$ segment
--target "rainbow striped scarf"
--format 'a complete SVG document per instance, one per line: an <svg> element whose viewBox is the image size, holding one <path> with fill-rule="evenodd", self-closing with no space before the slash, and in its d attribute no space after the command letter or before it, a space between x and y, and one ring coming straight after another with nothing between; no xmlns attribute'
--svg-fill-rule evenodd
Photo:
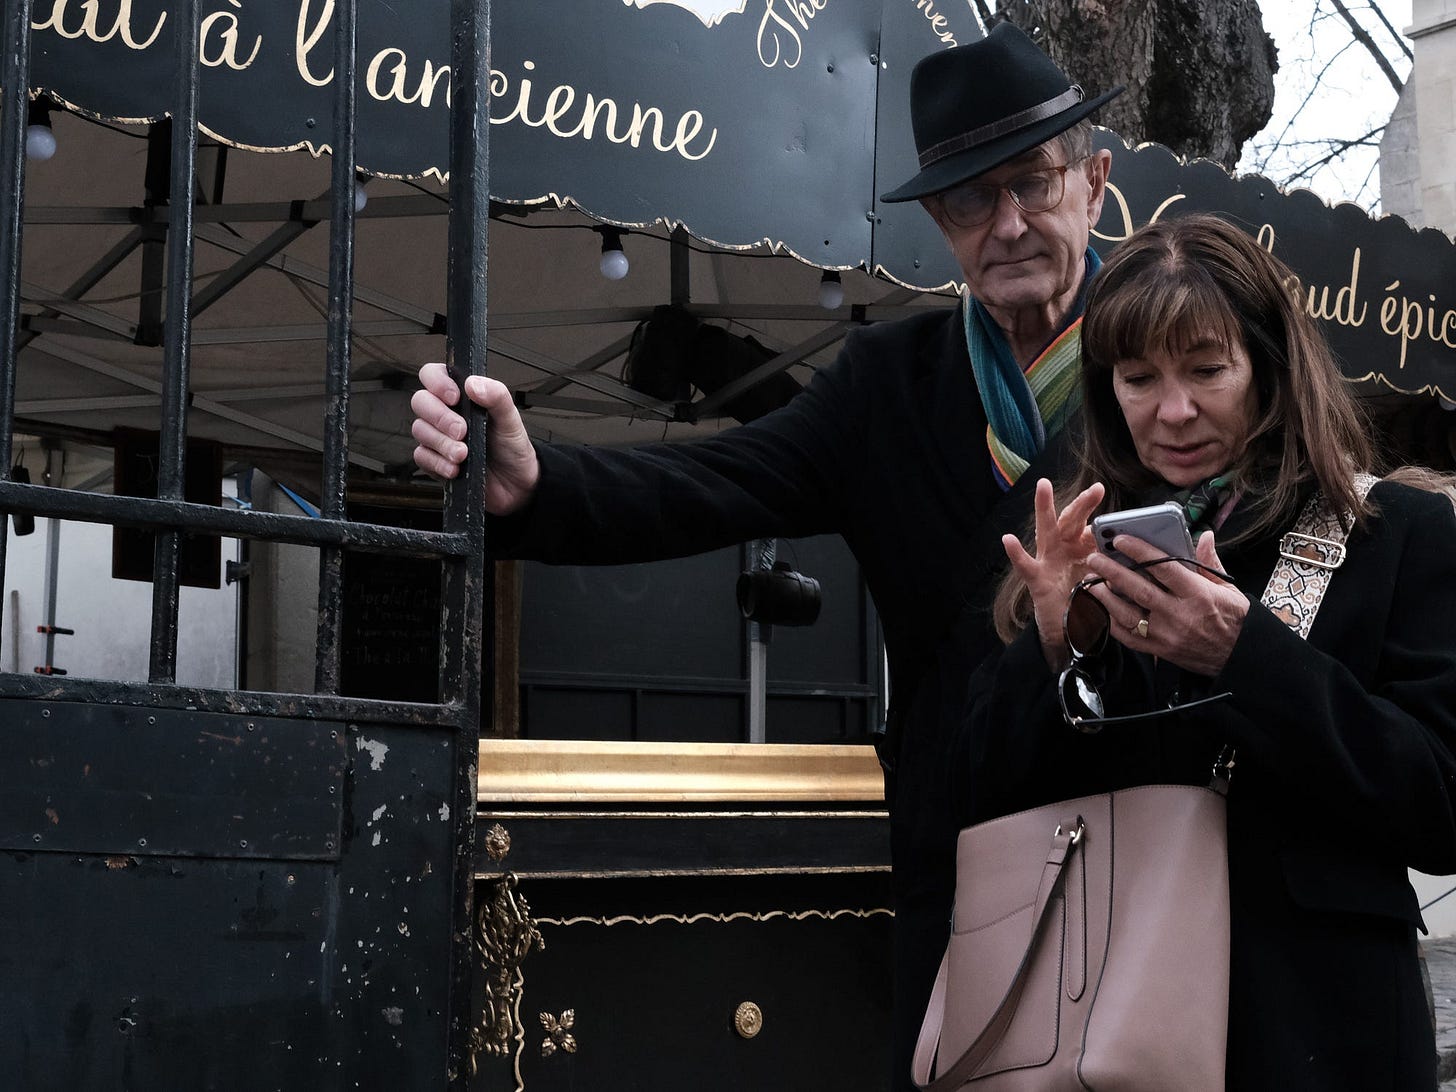
<svg viewBox="0 0 1456 1092"><path fill-rule="evenodd" d="M1024 372L1015 361L1001 329L979 302L967 296L963 310L967 346L977 387L988 417L987 440L996 479L1003 490L1009 489L1035 458L1080 406L1081 314L1089 281L1102 266L1097 254L1088 248L1083 288L1072 310L1078 317L1048 345Z"/></svg>

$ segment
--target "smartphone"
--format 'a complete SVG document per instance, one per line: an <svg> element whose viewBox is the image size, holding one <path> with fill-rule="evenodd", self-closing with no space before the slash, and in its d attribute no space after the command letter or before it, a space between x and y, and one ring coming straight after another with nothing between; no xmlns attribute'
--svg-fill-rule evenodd
<svg viewBox="0 0 1456 1092"><path fill-rule="evenodd" d="M1175 502L1171 501L1157 505L1108 513L1093 518L1092 529L1100 550L1115 560L1132 568L1136 562L1111 547L1112 540L1122 533L1141 539L1170 556L1191 559L1194 555L1194 547L1182 506Z"/></svg>

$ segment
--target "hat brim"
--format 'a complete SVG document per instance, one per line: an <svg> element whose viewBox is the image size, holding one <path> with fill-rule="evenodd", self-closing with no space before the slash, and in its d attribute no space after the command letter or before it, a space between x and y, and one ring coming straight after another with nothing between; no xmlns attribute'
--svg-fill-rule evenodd
<svg viewBox="0 0 1456 1092"><path fill-rule="evenodd" d="M1083 102L1050 118L1000 138L945 157L931 164L898 188L880 195L880 201L886 203L906 202L934 194L994 168L1032 149L1069 129L1125 90L1124 86L1118 86L1098 97Z"/></svg>

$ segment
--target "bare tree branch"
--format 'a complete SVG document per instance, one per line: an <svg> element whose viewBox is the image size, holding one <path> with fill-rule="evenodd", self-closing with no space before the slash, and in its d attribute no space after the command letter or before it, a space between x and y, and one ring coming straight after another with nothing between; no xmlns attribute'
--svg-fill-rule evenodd
<svg viewBox="0 0 1456 1092"><path fill-rule="evenodd" d="M1365 30L1354 18L1342 0L1331 0L1333 5L1348 25L1353 36L1370 54L1398 94L1403 90L1403 82L1385 57Z"/></svg>
<svg viewBox="0 0 1456 1092"><path fill-rule="evenodd" d="M1413 53L1404 38L1390 22L1381 9L1374 0L1368 0L1368 5L1402 51L1409 60L1413 61Z"/></svg>
<svg viewBox="0 0 1456 1092"><path fill-rule="evenodd" d="M1381 125L1360 137L1348 140L1333 140L1329 142L1334 149L1319 159L1308 164L1299 171L1288 177L1285 185L1301 178L1307 178L1321 167L1326 165L1338 158L1351 148L1375 143L1374 138L1383 132L1385 126Z"/></svg>
<svg viewBox="0 0 1456 1092"><path fill-rule="evenodd" d="M1258 145L1253 151L1260 157L1256 165L1256 170L1263 174L1266 169L1270 158L1283 147L1297 143L1288 140L1289 133L1298 123L1301 115L1320 94L1325 77L1348 49L1353 48L1354 42L1344 44L1333 56L1326 59L1319 71L1313 78L1309 87L1299 105L1293 110L1280 133L1270 142ZM1311 34L1313 25L1313 17L1311 23Z"/></svg>

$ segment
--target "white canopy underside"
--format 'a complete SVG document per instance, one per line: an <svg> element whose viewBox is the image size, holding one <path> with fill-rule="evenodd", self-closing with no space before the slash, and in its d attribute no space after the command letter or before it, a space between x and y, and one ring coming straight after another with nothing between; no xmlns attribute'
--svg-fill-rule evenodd
<svg viewBox="0 0 1456 1092"><path fill-rule="evenodd" d="M304 153L266 154L203 147L199 154L199 188L211 201L221 176L222 203L196 207L194 299L205 304L192 318L190 436L222 441L241 462L293 468L287 476L307 490L322 441L328 300L330 163ZM58 111L52 116L59 149L53 160L27 164L21 313L36 332L23 333L15 404L22 434L52 433L68 443L66 482L104 490L109 453L85 440L116 427L158 429L164 349L134 344L146 283L137 211L143 207L147 145L142 128L104 127ZM675 423L671 408L626 387L619 377L634 325L672 297L670 228L657 224L625 235L630 274L614 283L598 272L601 238L564 193L555 201L489 223L489 372L529 401L527 424L537 438L611 444L702 436L734 423L730 417ZM447 203L439 183L373 179L357 225L351 370L350 453L362 476L406 474L411 465L410 398L421 362L444 359L445 341L435 316L446 307ZM896 317L908 306L944 306L955 297L913 292L858 271L844 273L845 305L832 313L817 305L821 271L768 247L729 253L688 237L688 303L700 318L753 337L783 355L798 380L832 358L851 322L850 304L870 304L865 317Z"/></svg>

